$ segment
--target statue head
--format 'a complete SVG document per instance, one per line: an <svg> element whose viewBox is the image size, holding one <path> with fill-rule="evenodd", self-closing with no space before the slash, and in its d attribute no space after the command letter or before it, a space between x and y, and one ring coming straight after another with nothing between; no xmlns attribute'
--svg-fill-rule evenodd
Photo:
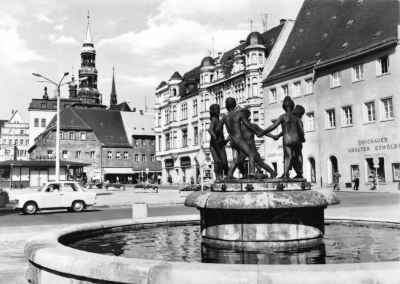
<svg viewBox="0 0 400 284"><path fill-rule="evenodd" d="M294 108L292 112L295 116L300 118L304 115L305 111L304 107L303 107L300 105L296 105L296 107Z"/></svg>
<svg viewBox="0 0 400 284"><path fill-rule="evenodd" d="M245 115L245 116L249 121L249 118L251 114L250 110L247 108L241 108L240 111L241 112Z"/></svg>
<svg viewBox="0 0 400 284"><path fill-rule="evenodd" d="M282 106L285 111L288 109L286 108L290 108L290 111L293 111L295 105L293 101L290 96L286 96L283 101L283 102Z"/></svg>
<svg viewBox="0 0 400 284"><path fill-rule="evenodd" d="M209 109L210 114L210 118L211 120L214 116L218 118L219 118L220 112L220 106L217 104L212 104Z"/></svg>
<svg viewBox="0 0 400 284"><path fill-rule="evenodd" d="M228 97L226 100L226 107L228 110L232 110L236 107L237 103L236 105L236 99L231 97Z"/></svg>

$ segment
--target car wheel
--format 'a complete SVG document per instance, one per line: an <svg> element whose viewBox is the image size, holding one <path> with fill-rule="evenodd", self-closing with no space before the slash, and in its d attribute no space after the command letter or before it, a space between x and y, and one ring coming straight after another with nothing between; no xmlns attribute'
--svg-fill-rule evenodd
<svg viewBox="0 0 400 284"><path fill-rule="evenodd" d="M83 201L74 201L72 205L71 210L74 212L81 212L83 211L85 206Z"/></svg>
<svg viewBox="0 0 400 284"><path fill-rule="evenodd" d="M23 214L30 215L35 214L37 212L38 208L36 203L31 201L26 203L25 204L22 210Z"/></svg>

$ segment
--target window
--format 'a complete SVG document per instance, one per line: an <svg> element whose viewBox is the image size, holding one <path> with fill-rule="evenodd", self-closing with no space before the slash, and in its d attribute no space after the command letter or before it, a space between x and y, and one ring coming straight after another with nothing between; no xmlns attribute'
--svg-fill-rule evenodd
<svg viewBox="0 0 400 284"><path fill-rule="evenodd" d="M75 132L69 132L69 138L70 140L74 140L75 138Z"/></svg>
<svg viewBox="0 0 400 284"><path fill-rule="evenodd" d="M351 126L353 124L352 117L352 110L350 106L346 107L343 107L342 110L342 125L345 126Z"/></svg>
<svg viewBox="0 0 400 284"><path fill-rule="evenodd" d="M139 162L139 154L135 154L135 162Z"/></svg>
<svg viewBox="0 0 400 284"><path fill-rule="evenodd" d="M128 159L128 152L124 152L124 159Z"/></svg>
<svg viewBox="0 0 400 284"><path fill-rule="evenodd" d="M66 159L68 156L68 151L67 150L63 150L62 153L63 158Z"/></svg>
<svg viewBox="0 0 400 284"><path fill-rule="evenodd" d="M86 140L86 132L81 132L80 135L80 139L82 140Z"/></svg>
<svg viewBox="0 0 400 284"><path fill-rule="evenodd" d="M77 191L75 184L64 184L63 187L63 192L73 192Z"/></svg>
<svg viewBox="0 0 400 284"><path fill-rule="evenodd" d="M34 127L39 127L39 120L40 119L36 118L34 120Z"/></svg>
<svg viewBox="0 0 400 284"><path fill-rule="evenodd" d="M311 113L307 113L307 130L310 131L314 131L315 129L315 121L314 114L312 111Z"/></svg>
<svg viewBox="0 0 400 284"><path fill-rule="evenodd" d="M173 148L176 148L174 149L178 148L177 133L177 131L174 131L173 134Z"/></svg>
<svg viewBox="0 0 400 284"><path fill-rule="evenodd" d="M52 109L56 110L57 109L57 105L56 104L52 104Z"/></svg>
<svg viewBox="0 0 400 284"><path fill-rule="evenodd" d="M42 119L41 122L41 127L46 127L46 119Z"/></svg>
<svg viewBox="0 0 400 284"><path fill-rule="evenodd" d="M93 158L91 159L95 158L95 151L90 151L90 158Z"/></svg>
<svg viewBox="0 0 400 284"><path fill-rule="evenodd" d="M18 139L15 139L15 145L18 145Z"/></svg>
<svg viewBox="0 0 400 284"><path fill-rule="evenodd" d="M153 146L155 145L155 140L151 139L153 140L150 140L150 145Z"/></svg>
<svg viewBox="0 0 400 284"><path fill-rule="evenodd" d="M121 153L120 152L116 152L116 159L121 159Z"/></svg>
<svg viewBox="0 0 400 284"><path fill-rule="evenodd" d="M284 97L289 96L289 89L287 85L281 87L282 92L282 96L281 98L283 101Z"/></svg>
<svg viewBox="0 0 400 284"><path fill-rule="evenodd" d="M29 145L29 141L30 140L26 139L26 145Z"/></svg>
<svg viewBox="0 0 400 284"><path fill-rule="evenodd" d="M108 159L112 159L112 151L108 151L107 153L107 157Z"/></svg>
<svg viewBox="0 0 400 284"><path fill-rule="evenodd" d="M153 153L151 156L151 161L153 162L157 161L155 160L155 156Z"/></svg>
<svg viewBox="0 0 400 284"><path fill-rule="evenodd" d="M251 64L257 64L257 55L253 53L251 56Z"/></svg>
<svg viewBox="0 0 400 284"><path fill-rule="evenodd" d="M331 76L332 78L331 86L334 87L340 86L340 75L339 71L335 71L337 72L333 72Z"/></svg>
<svg viewBox="0 0 400 284"><path fill-rule="evenodd" d="M76 151L76 158L81 158L81 151Z"/></svg>
<svg viewBox="0 0 400 284"><path fill-rule="evenodd" d="M353 81L358 81L363 80L363 65L359 64L360 65L355 65L353 68L354 76Z"/></svg>
<svg viewBox="0 0 400 284"><path fill-rule="evenodd" d="M385 169L384 158L382 157L378 157L379 161L378 166L376 169L374 166L373 159L375 158L367 158L365 159L366 165L366 173L368 178L368 182L373 182L374 177L377 173L379 182L386 182L385 173Z"/></svg>
<svg viewBox="0 0 400 284"><path fill-rule="evenodd" d="M378 70L378 75L381 75L389 73L389 60L388 56L380 58L378 60L379 69Z"/></svg>
<svg viewBox="0 0 400 284"><path fill-rule="evenodd" d="M63 139L63 132L60 131L60 139Z"/></svg>
<svg viewBox="0 0 400 284"><path fill-rule="evenodd" d="M198 127L196 127L198 126L194 127L194 145L197 145L198 143Z"/></svg>
<svg viewBox="0 0 400 284"><path fill-rule="evenodd" d="M306 89L305 87L306 94L310 94L313 93L313 86L312 79L306 79L305 81Z"/></svg>
<svg viewBox="0 0 400 284"><path fill-rule="evenodd" d="M177 108L175 105L173 108L173 116L172 121L177 121Z"/></svg>
<svg viewBox="0 0 400 284"><path fill-rule="evenodd" d="M161 151L162 147L162 136L160 136L162 135L158 136L158 142L159 146L158 144L158 150Z"/></svg>
<svg viewBox="0 0 400 284"><path fill-rule="evenodd" d="M259 112L258 111L254 111L253 114L253 123L258 124L259 122Z"/></svg>
<svg viewBox="0 0 400 284"><path fill-rule="evenodd" d="M166 146L166 150L170 149L170 134L166 134L165 136Z"/></svg>
<svg viewBox="0 0 400 284"><path fill-rule="evenodd" d="M42 109L46 109L47 108L46 103L41 103L41 107Z"/></svg>
<svg viewBox="0 0 400 284"><path fill-rule="evenodd" d="M393 171L393 181L395 182L399 182L400 180L400 164L398 163L394 163L393 165L392 163Z"/></svg>
<svg viewBox="0 0 400 284"><path fill-rule="evenodd" d="M20 134L23 135L24 134L24 130L20 130Z"/></svg>
<svg viewBox="0 0 400 284"><path fill-rule="evenodd" d="M12 145L12 139L9 139L9 145Z"/></svg>
<svg viewBox="0 0 400 284"><path fill-rule="evenodd" d="M142 162L146 162L146 155L142 155Z"/></svg>
<svg viewBox="0 0 400 284"><path fill-rule="evenodd" d="M182 131L182 145L183 147L187 147L188 146L187 143L187 129L183 130Z"/></svg>
<svg viewBox="0 0 400 284"><path fill-rule="evenodd" d="M182 103L181 108L181 119L186 119L187 117L187 103Z"/></svg>
<svg viewBox="0 0 400 284"><path fill-rule="evenodd" d="M254 77L252 80L252 96L254 97L258 97L258 79Z"/></svg>
<svg viewBox="0 0 400 284"><path fill-rule="evenodd" d="M388 99L383 99L381 100L382 108L382 118L383 120L392 119L393 117L393 109L392 98L386 98Z"/></svg>
<svg viewBox="0 0 400 284"><path fill-rule="evenodd" d="M47 150L47 158L50 159L53 157L53 150Z"/></svg>
<svg viewBox="0 0 400 284"><path fill-rule="evenodd" d="M297 97L301 96L301 86L300 82L297 82L293 84L293 97Z"/></svg>
<svg viewBox="0 0 400 284"><path fill-rule="evenodd" d="M158 113L158 122L157 126L161 126L161 113Z"/></svg>
<svg viewBox="0 0 400 284"><path fill-rule="evenodd" d="M137 140L135 140L135 146L139 146L139 141Z"/></svg>
<svg viewBox="0 0 400 284"><path fill-rule="evenodd" d="M334 128L336 127L335 112L334 110L327 110L326 113L327 120L326 124L328 129Z"/></svg>
<svg viewBox="0 0 400 284"><path fill-rule="evenodd" d="M198 111L196 110L198 110L197 105L197 99L193 100L193 116L197 116L198 115Z"/></svg>
<svg viewBox="0 0 400 284"><path fill-rule="evenodd" d="M146 144L146 140L144 138L142 141L142 146L145 146Z"/></svg>
<svg viewBox="0 0 400 284"><path fill-rule="evenodd" d="M263 56L260 52L258 55L258 63L261 64L263 63Z"/></svg>
<svg viewBox="0 0 400 284"><path fill-rule="evenodd" d="M368 102L370 103L365 103L365 118L367 122L374 122L376 120L375 111L375 106L374 102Z"/></svg>
<svg viewBox="0 0 400 284"><path fill-rule="evenodd" d="M273 89L271 89L270 92L271 99L271 103L277 102L277 92L275 88Z"/></svg>
<svg viewBox="0 0 400 284"><path fill-rule="evenodd" d="M5 150L5 155L8 156L10 155L10 150Z"/></svg>

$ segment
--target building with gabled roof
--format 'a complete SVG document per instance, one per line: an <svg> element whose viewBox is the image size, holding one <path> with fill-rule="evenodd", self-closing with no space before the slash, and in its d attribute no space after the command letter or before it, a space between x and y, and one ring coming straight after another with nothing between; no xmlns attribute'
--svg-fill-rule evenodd
<svg viewBox="0 0 400 284"><path fill-rule="evenodd" d="M163 81L156 89L157 100L155 105L156 117L157 155L162 162L163 174L163 180L165 183L170 175L173 182L189 182L192 176L197 182L200 170L195 160L198 151L202 146L208 156L206 166L206 175L213 176L213 168L210 150L208 128L210 123L209 112L210 105L215 103L220 105L221 113L226 113L225 99L229 97L235 97L239 107L246 107L251 109L251 119L262 127L264 123L263 96L261 87L262 74L274 66L275 61L271 60L277 58L295 22L290 21L283 21L277 26L262 33L253 31L247 36L247 41L243 40L235 47L214 57L209 53L200 61L200 65L181 75L176 70L167 82ZM256 139L256 145L263 150L264 139ZM227 150L228 159L232 160L231 150Z"/></svg>
<svg viewBox="0 0 400 284"><path fill-rule="evenodd" d="M400 24L399 1L387 0L376 1L360 0L330 0L322 1L306 0L298 14L294 27L275 65L268 74L264 74L263 83L265 98L265 114L266 126L276 120L282 113L282 102L285 96L291 96L296 105L302 105L306 110L303 120L307 141L303 144L304 176L310 181L323 187L330 187L333 182L333 174L337 169L341 175L340 184L351 189L353 178L358 177L360 181L360 189L367 190L371 189L374 175L377 172L382 187L395 190L400 179L400 141L397 134L400 124L399 114L400 107L398 78L400 74L398 48ZM281 141L275 142L269 138L265 146L267 161L278 168L278 172L282 172L282 159L283 155ZM379 159L376 172L373 163L374 157ZM279 133L279 129L274 132Z"/></svg>

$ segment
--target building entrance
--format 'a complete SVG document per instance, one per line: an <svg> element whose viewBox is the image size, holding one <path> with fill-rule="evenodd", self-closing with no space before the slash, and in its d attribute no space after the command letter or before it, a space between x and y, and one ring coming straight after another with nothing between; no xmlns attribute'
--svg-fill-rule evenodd
<svg viewBox="0 0 400 284"><path fill-rule="evenodd" d="M338 162L336 157L335 156L331 156L328 161L328 184L332 184L333 182L333 176L335 172L339 170L338 167Z"/></svg>

